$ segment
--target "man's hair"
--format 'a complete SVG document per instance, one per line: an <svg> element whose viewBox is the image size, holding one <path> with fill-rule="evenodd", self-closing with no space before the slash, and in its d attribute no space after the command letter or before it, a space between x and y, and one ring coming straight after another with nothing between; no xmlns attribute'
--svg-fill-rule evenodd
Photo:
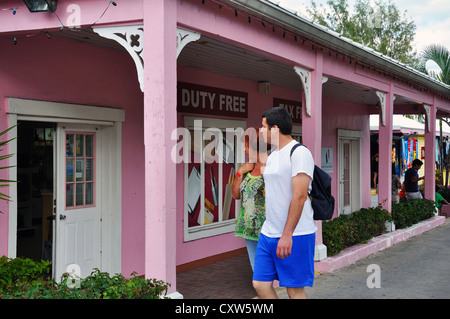
<svg viewBox="0 0 450 319"><path fill-rule="evenodd" d="M413 167L417 165L422 166L423 164L423 162L422 161L418 159L414 159L412 163L412 165Z"/></svg>
<svg viewBox="0 0 450 319"><path fill-rule="evenodd" d="M290 114L284 108L280 107L276 107L269 109L262 114L262 117L265 118L270 130L275 124L279 129L282 135L291 135L292 129L292 120Z"/></svg>

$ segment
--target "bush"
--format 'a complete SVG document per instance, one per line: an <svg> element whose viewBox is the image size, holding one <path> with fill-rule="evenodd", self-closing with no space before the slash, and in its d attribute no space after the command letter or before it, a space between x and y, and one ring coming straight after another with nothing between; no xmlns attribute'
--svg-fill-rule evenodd
<svg viewBox="0 0 450 319"><path fill-rule="evenodd" d="M100 272L97 268L86 278L77 280L73 278L67 273L62 276L60 284L48 279L50 270L50 262L45 261L37 262L27 258L20 258L10 259L6 257L0 257L0 299L19 299L158 299L167 293L168 286L165 282L154 279L145 279L137 276L133 273L131 278L125 278L122 274L117 274L112 277L107 272Z"/></svg>
<svg viewBox="0 0 450 319"><path fill-rule="evenodd" d="M322 223L323 244L327 246L327 252L329 256L335 255L346 248L356 244L366 242L373 237L381 235L385 232L385 222L392 220L387 210L385 210L380 207L376 207L372 208L364 208L349 215L342 215L330 221Z"/></svg>
<svg viewBox="0 0 450 319"><path fill-rule="evenodd" d="M5 256L2 257L0 257L0 293L14 286L18 280L28 282L32 282L41 279L45 279L49 277L50 271L50 261L43 261L37 262L27 258L20 258L10 259Z"/></svg>
<svg viewBox="0 0 450 319"><path fill-rule="evenodd" d="M446 201L450 202L450 188L442 185L438 185L438 189L437 192L443 196Z"/></svg>
<svg viewBox="0 0 450 319"><path fill-rule="evenodd" d="M435 213L435 202L427 199L418 199L414 200L409 200L401 201L392 205L392 215L380 207L368 208L364 208L349 215L342 215L330 221L322 223L322 230L323 242L327 247L327 252L330 257L347 248L356 244L367 242L368 240L385 232L385 225L386 221L394 221L396 228L399 229L411 226L423 220L433 217Z"/></svg>
<svg viewBox="0 0 450 319"><path fill-rule="evenodd" d="M400 202L392 205L392 217L397 230L398 229L409 227L423 220L433 217L435 213L435 201L426 199L414 199Z"/></svg>

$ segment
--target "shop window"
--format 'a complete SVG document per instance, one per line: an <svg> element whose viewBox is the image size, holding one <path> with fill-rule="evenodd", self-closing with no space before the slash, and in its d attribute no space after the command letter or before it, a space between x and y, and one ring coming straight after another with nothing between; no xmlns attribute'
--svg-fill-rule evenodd
<svg viewBox="0 0 450 319"><path fill-rule="evenodd" d="M66 205L66 209L82 208L95 206L95 194L94 190L95 180L95 133L80 133L82 132L71 133L67 132L65 137L66 143L66 151L65 170L66 174L65 179L65 190L66 194L65 199Z"/></svg>
<svg viewBox="0 0 450 319"><path fill-rule="evenodd" d="M292 132L291 135L297 142L302 143L302 126L300 125L296 125L294 124L292 128Z"/></svg>
<svg viewBox="0 0 450 319"><path fill-rule="evenodd" d="M189 160L184 162L185 176L184 191L185 205L185 212L184 225L186 241L217 235L235 231L235 220L240 208L240 201L232 199L231 189L236 170L245 160L243 146L238 133L243 131L247 122L241 121L225 120L217 119L185 117L185 127L189 132L190 138L185 139L185 148L189 152Z"/></svg>

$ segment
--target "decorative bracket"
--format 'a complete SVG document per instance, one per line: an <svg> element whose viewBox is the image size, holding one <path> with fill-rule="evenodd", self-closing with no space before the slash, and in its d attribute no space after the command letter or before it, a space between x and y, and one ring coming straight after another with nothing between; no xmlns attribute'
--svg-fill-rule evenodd
<svg viewBox="0 0 450 319"><path fill-rule="evenodd" d="M311 72L297 66L294 66L294 68L295 72L299 75L302 82L303 87L305 95L305 104L306 114L311 117Z"/></svg>
<svg viewBox="0 0 450 319"><path fill-rule="evenodd" d="M177 28L177 59L182 50L188 43L199 40L201 36L200 34L190 31L181 28Z"/></svg>
<svg viewBox="0 0 450 319"><path fill-rule="evenodd" d="M424 104L423 106L426 112L426 120L427 128L426 128L428 133L432 131L430 130L431 124L431 106L427 105Z"/></svg>
<svg viewBox="0 0 450 319"><path fill-rule="evenodd" d="M141 91L144 92L144 60L143 56L144 48L144 25L133 25L131 26L120 26L96 28L92 29L102 37L114 40L124 47L133 59L137 69L137 73ZM200 38L200 34L183 29L177 27L177 58L185 45L192 41L196 41Z"/></svg>
<svg viewBox="0 0 450 319"><path fill-rule="evenodd" d="M99 28L93 28L94 32L98 33L102 37L114 40L124 47L134 60L137 69L138 79L140 83L140 87L142 92L144 91L144 61L143 57L144 47L144 29L143 25L134 25L132 26L119 26Z"/></svg>
<svg viewBox="0 0 450 319"><path fill-rule="evenodd" d="M382 126L385 126L386 122L386 93L378 91L374 92L376 93L380 101L381 111L381 115L380 113L381 118L381 122Z"/></svg>

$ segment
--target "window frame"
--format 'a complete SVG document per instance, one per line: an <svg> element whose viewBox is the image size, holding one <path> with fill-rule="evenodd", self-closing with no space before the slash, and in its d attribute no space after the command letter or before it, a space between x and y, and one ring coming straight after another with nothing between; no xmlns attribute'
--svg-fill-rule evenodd
<svg viewBox="0 0 450 319"><path fill-rule="evenodd" d="M236 218L240 212L241 200L234 200L235 218L222 221L222 215L224 178L223 173L223 163L218 162L219 168L218 176L216 176L219 190L219 211L218 215L219 221L208 224L203 224L204 220L205 209L204 205L200 205L200 217L201 225L189 227L188 201L187 203L188 193L189 163L184 162L184 215L184 240L185 242L219 235L234 232L236 222ZM202 120L202 137L201 146L202 152L205 147L203 138L203 134L207 128L217 128L222 130L224 139L226 137L225 128L241 128L245 130L247 124L245 120L221 119L200 117L184 116L184 127L190 131L195 131L194 120ZM235 157L236 161L234 167L235 171L245 162L245 157L244 146L241 147L242 142L236 137ZM205 203L205 174L204 159L201 157L200 170L201 190L200 203ZM190 149L189 140L185 140L184 149ZM194 140L194 135L190 137Z"/></svg>
<svg viewBox="0 0 450 319"><path fill-rule="evenodd" d="M73 146L74 148L72 156L68 156L66 151L64 157L64 183L65 187L64 194L64 204L65 210L72 210L96 207L96 154L96 132L82 131L64 131L64 142L67 143L67 135L73 135L74 137ZM76 181L76 171L77 159L83 159L83 181ZM83 156L78 156L76 150L76 138L77 134L83 136ZM73 159L73 181L67 181L67 159ZM77 192L76 185L78 184L83 184L83 205L77 205ZM69 184L73 185L73 205L67 207L67 185ZM92 147L92 156L87 156L86 151L86 136L93 136ZM86 184L92 184L92 204L86 205ZM88 159L92 160L92 181L87 181L86 178L87 165L86 164Z"/></svg>

